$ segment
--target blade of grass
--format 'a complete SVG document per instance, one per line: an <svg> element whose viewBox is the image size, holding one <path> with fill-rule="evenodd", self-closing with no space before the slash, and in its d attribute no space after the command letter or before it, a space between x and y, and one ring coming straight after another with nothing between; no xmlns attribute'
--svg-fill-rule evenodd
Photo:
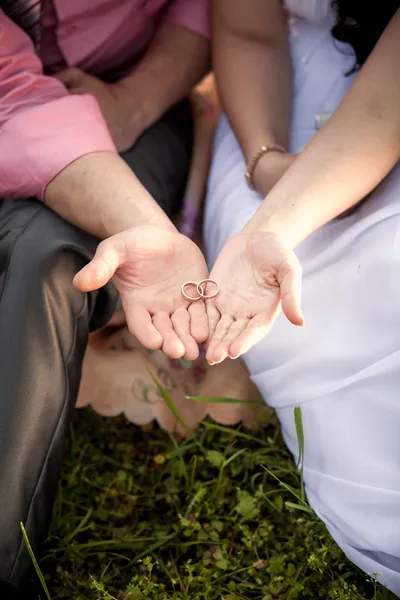
<svg viewBox="0 0 400 600"><path fill-rule="evenodd" d="M226 427L205 421L202 421L201 424L206 428L210 429L214 429L222 432L227 433L235 437L240 437L246 439L250 441L259 443L261 445L269 447L269 444L260 438L260 439L255 438L255 437L232 428Z"/></svg>
<svg viewBox="0 0 400 600"><path fill-rule="evenodd" d="M306 504L305 494L304 479L304 433L302 417L301 408L298 406L294 408L294 414L295 424L298 441L298 452L299 456L298 458L297 467L300 471L301 487L301 493L302 503Z"/></svg>
<svg viewBox="0 0 400 600"><path fill-rule="evenodd" d="M177 409L175 404L171 397L167 391L152 373L151 376L158 390L165 402L168 407L177 420L184 428L188 433L191 433L190 428L189 428Z"/></svg>
<svg viewBox="0 0 400 600"><path fill-rule="evenodd" d="M47 587L44 577L42 573L31 546L24 526L22 522L20 522L21 532L22 530L22 535L35 570L38 577L45 593L47 600L51 600L51 596Z"/></svg>
<svg viewBox="0 0 400 600"><path fill-rule="evenodd" d="M281 480L273 473L263 465L260 465L265 471L277 481L278 481L281 486L289 492L301 503L303 503L301 496L290 486Z"/></svg>
<svg viewBox="0 0 400 600"><path fill-rule="evenodd" d="M180 542L180 547L188 548L194 546L202 545L211 546L222 546L222 544L221 540L212 540L208 539L208 540L201 541L203 540L187 542Z"/></svg>
<svg viewBox="0 0 400 600"><path fill-rule="evenodd" d="M167 432L171 442L177 452L176 456L177 456L180 463L185 480L186 484L190 483L189 482L189 478L186 463L183 457L184 449L179 447L179 446L173 435L169 432ZM171 458L170 454L168 458Z"/></svg>
<svg viewBox="0 0 400 600"><path fill-rule="evenodd" d="M193 497L189 504L187 509L185 510L186 514L190 514L194 506L200 502L204 497L206 493L206 492L205 488L200 488Z"/></svg>
<svg viewBox="0 0 400 600"><path fill-rule="evenodd" d="M68 545L76 535L86 529L85 527L88 521L91 517L93 513L93 509L91 508L90 508L82 519L78 525L66 539L65 541Z"/></svg>
<svg viewBox="0 0 400 600"><path fill-rule="evenodd" d="M188 426L180 414L172 398L164 387L151 372L150 374L166 404L178 421L186 431L194 442L201 452L204 453L205 451L204 447L201 442L191 429Z"/></svg>
<svg viewBox="0 0 400 600"><path fill-rule="evenodd" d="M108 593L106 589L105 588L104 584L97 582L97 581L91 574L90 577L92 581L92 589L93 589L103 595L104 600L117 600L117 598Z"/></svg>
<svg viewBox="0 0 400 600"><path fill-rule="evenodd" d="M209 403L232 404L256 405L265 406L264 402L257 400L243 400L224 397L218 397L196 396L186 396L186 399L202 403Z"/></svg>
<svg viewBox="0 0 400 600"><path fill-rule="evenodd" d="M296 431L298 443L298 456L297 467L300 467L302 465L304 457L304 434L302 418L301 409L298 405L294 409L294 415Z"/></svg>
<svg viewBox="0 0 400 600"><path fill-rule="evenodd" d="M195 481L197 464L198 462L197 454L192 457L191 463L192 461L190 476L189 490L191 490L193 488Z"/></svg>
<svg viewBox="0 0 400 600"><path fill-rule="evenodd" d="M173 444L174 448L168 450L168 459L174 459L184 455L184 453L192 450L193 448L199 446L193 438L189 438L185 440L180 440L179 445L175 439L175 444Z"/></svg>
<svg viewBox="0 0 400 600"><path fill-rule="evenodd" d="M239 456L245 452L247 452L247 448L242 448L227 459L225 460L223 465L224 467L224 468L230 464L232 462Z"/></svg>
<svg viewBox="0 0 400 600"><path fill-rule="evenodd" d="M220 467L216 485L214 495L215 499L218 496L220 489L222 481L224 469L239 456L244 453L248 449L246 448L242 449L241 449L235 453L227 459L224 460Z"/></svg>
<svg viewBox="0 0 400 600"><path fill-rule="evenodd" d="M80 550L84 550L93 549L97 551L105 551L108 549L112 550L116 550L133 549L137 544L141 544L151 542L158 539L155 537L144 537L142 538L137 538L127 542L120 542L113 540L103 540L90 542L79 544L72 544L69 548L75 551Z"/></svg>
<svg viewBox="0 0 400 600"><path fill-rule="evenodd" d="M178 532L174 532L174 533L167 536L164 539L160 540L147 548L146 550L142 552L133 559L132 564L133 564L139 561L154 552L154 551L168 543L171 540L177 537L178 536Z"/></svg>
<svg viewBox="0 0 400 600"><path fill-rule="evenodd" d="M288 508L290 508L303 511L310 514L314 514L314 512L309 506L302 504L302 505L295 503L289 502L285 502L285 506Z"/></svg>

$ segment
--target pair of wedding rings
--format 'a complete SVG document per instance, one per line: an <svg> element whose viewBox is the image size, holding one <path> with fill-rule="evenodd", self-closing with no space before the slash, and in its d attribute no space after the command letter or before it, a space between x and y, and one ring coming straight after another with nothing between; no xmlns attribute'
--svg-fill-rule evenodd
<svg viewBox="0 0 400 600"><path fill-rule="evenodd" d="M183 297L186 299L193 302L202 299L210 299L216 297L220 290L219 284L212 279L204 279L198 283L190 281L183 284L181 289ZM207 287L207 284L212 284L216 289L212 293L208 294L205 293L205 287ZM184 291L188 288L195 288L197 295L195 296L191 296Z"/></svg>

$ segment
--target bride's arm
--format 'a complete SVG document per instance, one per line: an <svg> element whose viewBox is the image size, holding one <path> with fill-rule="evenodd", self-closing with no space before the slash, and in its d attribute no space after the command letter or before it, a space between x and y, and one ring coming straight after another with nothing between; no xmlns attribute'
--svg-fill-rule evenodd
<svg viewBox="0 0 400 600"><path fill-rule="evenodd" d="M273 189L245 229L248 233L256 230L278 232L293 248L315 230L359 202L380 183L400 159L400 10L398 10L354 82L352 87L337 110L297 159Z"/></svg>
<svg viewBox="0 0 400 600"><path fill-rule="evenodd" d="M287 19L280 0L213 0L213 61L218 89L222 104L240 144L247 163L264 145L277 144L287 148L290 125L292 72L288 44ZM257 184L260 171L275 170L276 163L282 162L282 155L272 152L265 155L256 167L254 175Z"/></svg>

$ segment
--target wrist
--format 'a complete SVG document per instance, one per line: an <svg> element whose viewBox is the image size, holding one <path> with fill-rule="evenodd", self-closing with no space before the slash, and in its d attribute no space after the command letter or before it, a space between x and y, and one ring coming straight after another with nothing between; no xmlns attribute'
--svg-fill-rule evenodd
<svg viewBox="0 0 400 600"><path fill-rule="evenodd" d="M127 229L143 225L152 225L165 230L176 231L174 225L121 158L117 154L102 152L84 155L68 165L48 184L45 194L45 201L48 206L66 220L97 237L103 239L110 237Z"/></svg>
<svg viewBox="0 0 400 600"><path fill-rule="evenodd" d="M110 237L118 233L128 230L142 229L144 227L149 227L156 228L162 231L177 232L176 227L163 211L151 197L144 203L140 202L138 207L138 194L131 194L126 199L123 210L114 212L110 215L105 224L105 237Z"/></svg>
<svg viewBox="0 0 400 600"><path fill-rule="evenodd" d="M131 132L132 136L136 139L149 127L158 119L157 112L153 98L143 97L143 86L137 86L132 76L122 79L113 85L113 90L122 114L124 115L127 129Z"/></svg>
<svg viewBox="0 0 400 600"><path fill-rule="evenodd" d="M272 219L253 224L249 224L244 228L243 232L251 238L255 238L260 235L264 236L269 235L279 237L285 245L292 250L302 241L290 227L285 222Z"/></svg>
<svg viewBox="0 0 400 600"><path fill-rule="evenodd" d="M245 175L246 181L250 189L257 189L254 180L254 175L256 170L259 165L260 161L268 154L275 153L286 154L287 152L282 146L275 144L271 144L267 145L263 144L256 153L253 154L251 158L247 161Z"/></svg>
<svg viewBox="0 0 400 600"><path fill-rule="evenodd" d="M293 249L311 234L313 229L310 225L310 220L304 215L296 202L289 201L287 202L280 202L279 197L272 192L263 202L258 210L246 225L243 231L248 235L255 236L259 234L271 234L276 235L283 241L285 245Z"/></svg>
<svg viewBox="0 0 400 600"><path fill-rule="evenodd" d="M266 196L294 161L297 155L287 153L285 154L279 152L271 151L263 155L258 162L253 173L253 182L256 189L261 195Z"/></svg>

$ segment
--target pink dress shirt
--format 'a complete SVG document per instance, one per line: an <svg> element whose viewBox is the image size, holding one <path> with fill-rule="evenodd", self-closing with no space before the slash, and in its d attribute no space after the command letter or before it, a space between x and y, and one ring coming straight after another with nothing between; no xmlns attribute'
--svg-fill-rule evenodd
<svg viewBox="0 0 400 600"><path fill-rule="evenodd" d="M188 29L199 35L207 36L209 31L208 16L208 0L43 0L44 8L41 46L37 57L30 38L0 11L0 198L24 198L33 196L42 199L47 185L62 169L79 157L92 152L116 150L96 100L91 96L72 96L61 83L48 75L62 68L75 66L94 75L116 77L133 69L136 62L148 45L159 23L166 22Z"/></svg>

